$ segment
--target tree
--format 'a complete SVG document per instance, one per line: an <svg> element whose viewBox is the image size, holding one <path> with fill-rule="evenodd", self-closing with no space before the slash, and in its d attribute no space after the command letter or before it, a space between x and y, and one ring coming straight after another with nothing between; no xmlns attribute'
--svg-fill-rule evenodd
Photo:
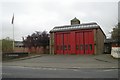
<svg viewBox="0 0 120 80"><path fill-rule="evenodd" d="M30 50L33 46L36 50L37 47L41 47L41 45L44 49L45 50L48 45L49 47L49 35L46 31L40 32L37 31L31 35L28 35L25 40L23 37L23 41L24 47L28 47Z"/></svg>
<svg viewBox="0 0 120 80"><path fill-rule="evenodd" d="M45 50L46 46L50 45L49 44L49 33L48 35L46 31L43 31L41 35L41 44Z"/></svg>
<svg viewBox="0 0 120 80"><path fill-rule="evenodd" d="M2 52L13 52L13 41L8 37L4 39L2 39Z"/></svg>
<svg viewBox="0 0 120 80"><path fill-rule="evenodd" d="M116 40L120 40L120 21L115 27L114 29L113 27L112 36L111 34L112 39Z"/></svg>

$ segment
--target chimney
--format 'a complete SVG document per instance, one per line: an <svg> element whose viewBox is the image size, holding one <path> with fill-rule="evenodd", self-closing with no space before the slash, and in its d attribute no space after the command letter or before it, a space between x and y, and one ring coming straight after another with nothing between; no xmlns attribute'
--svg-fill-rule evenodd
<svg viewBox="0 0 120 80"><path fill-rule="evenodd" d="M80 20L78 20L75 16L75 18L71 20L71 25L80 24Z"/></svg>

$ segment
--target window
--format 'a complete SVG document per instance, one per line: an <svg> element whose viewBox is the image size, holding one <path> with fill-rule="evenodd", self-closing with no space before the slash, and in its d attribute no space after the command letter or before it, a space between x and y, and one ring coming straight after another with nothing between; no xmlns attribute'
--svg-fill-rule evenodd
<svg viewBox="0 0 120 80"><path fill-rule="evenodd" d="M85 45L85 50L88 50L88 45Z"/></svg>
<svg viewBox="0 0 120 80"><path fill-rule="evenodd" d="M64 50L67 50L67 46L65 44L64 46Z"/></svg>
<svg viewBox="0 0 120 80"><path fill-rule="evenodd" d="M92 50L92 44L88 45L90 46L90 50Z"/></svg>
<svg viewBox="0 0 120 80"><path fill-rule="evenodd" d="M79 48L77 44L76 46L76 50L80 49Z"/></svg>
<svg viewBox="0 0 120 80"><path fill-rule="evenodd" d="M80 48L80 50L83 50L83 45L81 43Z"/></svg>
<svg viewBox="0 0 120 80"><path fill-rule="evenodd" d="M68 50L72 49L71 48L70 44L69 46L68 44Z"/></svg>

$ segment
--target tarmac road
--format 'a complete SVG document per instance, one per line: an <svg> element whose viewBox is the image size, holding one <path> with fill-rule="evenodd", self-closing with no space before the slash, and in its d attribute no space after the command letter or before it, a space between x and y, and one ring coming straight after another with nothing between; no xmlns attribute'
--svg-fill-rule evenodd
<svg viewBox="0 0 120 80"><path fill-rule="evenodd" d="M13 61L15 60L8 62L3 62L2 65L5 66L19 66L34 67L46 67L61 68L74 68L72 67L76 68L74 67L81 68L118 68L118 61L117 59L113 59L110 55L103 54L101 55L43 55L40 57L32 58L23 60L19 60L15 61L17 60Z"/></svg>
<svg viewBox="0 0 120 80"><path fill-rule="evenodd" d="M43 55L40 57L18 60L16 62L16 60L5 62L3 62L2 66L2 77L5 78L118 78L118 59L115 59L110 56L112 55L101 54L103 55Z"/></svg>
<svg viewBox="0 0 120 80"><path fill-rule="evenodd" d="M118 78L118 69L112 68L113 69L109 68L108 69L106 68L102 69L98 68L86 68L76 69L78 68L74 69L60 68L36 68L30 67L14 66L3 66L2 72L3 70L2 77L5 78Z"/></svg>

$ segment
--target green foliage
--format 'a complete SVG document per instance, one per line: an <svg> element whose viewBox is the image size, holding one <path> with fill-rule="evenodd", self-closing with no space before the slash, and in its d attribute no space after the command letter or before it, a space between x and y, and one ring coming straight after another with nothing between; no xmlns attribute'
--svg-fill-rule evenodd
<svg viewBox="0 0 120 80"><path fill-rule="evenodd" d="M8 38L4 39L2 39L2 52L13 52L13 41Z"/></svg>
<svg viewBox="0 0 120 80"><path fill-rule="evenodd" d="M42 47L41 46L45 49L48 45L49 47L49 34L45 31L41 32L37 32L37 31L31 35L28 35L25 40L23 37L23 42L24 46L29 48L30 49L32 47L36 47L34 48L38 47Z"/></svg>
<svg viewBox="0 0 120 80"><path fill-rule="evenodd" d="M23 43L24 47L28 48L29 50L29 52L33 53L38 53L37 52L37 48L43 47L44 50L43 51L44 53L48 53L47 49L48 51L49 41L49 35L46 31L40 32L36 31L36 32L30 35L28 35L24 40L24 36L23 39ZM35 50L34 52L32 50L33 47ZM38 52L39 52L39 51L38 50Z"/></svg>
<svg viewBox="0 0 120 80"><path fill-rule="evenodd" d="M112 36L111 34L112 39L116 39L120 40L120 21L115 27L114 29L113 27Z"/></svg>

